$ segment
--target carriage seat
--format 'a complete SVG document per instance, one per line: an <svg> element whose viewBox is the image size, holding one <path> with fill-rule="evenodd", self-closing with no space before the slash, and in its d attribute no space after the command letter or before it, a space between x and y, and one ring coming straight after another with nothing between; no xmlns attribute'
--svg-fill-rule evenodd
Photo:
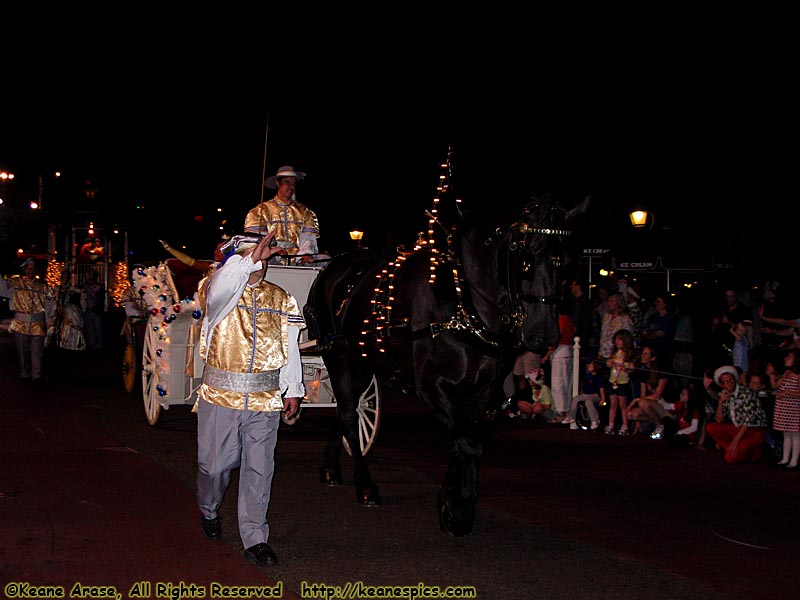
<svg viewBox="0 0 800 600"><path fill-rule="evenodd" d="M165 261L171 275L177 296L176 300L180 301L186 298L193 298L199 283L207 271L210 265L210 261L196 261L192 267L175 258L170 258Z"/></svg>

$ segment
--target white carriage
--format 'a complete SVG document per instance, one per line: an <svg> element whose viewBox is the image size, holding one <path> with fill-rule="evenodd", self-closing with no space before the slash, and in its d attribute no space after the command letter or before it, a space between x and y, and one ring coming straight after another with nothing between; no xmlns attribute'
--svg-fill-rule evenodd
<svg viewBox="0 0 800 600"><path fill-rule="evenodd" d="M191 269L176 259L169 259L155 266L136 269L133 274L134 288L145 300L150 315L141 323L129 323L131 332L138 330L138 335L129 335L123 359L123 377L127 391L133 391L137 346L141 345L141 376L145 413L148 423L154 425L158 422L161 412L176 404L194 404L202 378L203 364L199 354L199 337L202 315L195 291L203 273ZM301 404L301 411L291 420L283 419L287 425L292 425L306 408L335 408L336 402L323 359L316 351L316 344L308 339L308 332L303 330L300 340L305 396ZM302 307L306 302L310 288L323 266L269 265L267 279L291 293ZM378 433L381 415L381 394L378 379L374 378L360 397L358 406L360 443L363 454L370 452Z"/></svg>

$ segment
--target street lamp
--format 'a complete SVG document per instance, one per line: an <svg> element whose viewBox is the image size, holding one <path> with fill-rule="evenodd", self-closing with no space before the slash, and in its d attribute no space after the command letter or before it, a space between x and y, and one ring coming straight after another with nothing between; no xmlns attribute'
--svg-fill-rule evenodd
<svg viewBox="0 0 800 600"><path fill-rule="evenodd" d="M14 174L3 171L4 172L0 172L0 181L2 181L2 196L0 196L0 204L4 204L6 197L6 185L8 180L14 180Z"/></svg>
<svg viewBox="0 0 800 600"><path fill-rule="evenodd" d="M355 242L357 246L361 247L361 241L363 237L363 232L358 230L353 230L349 232L350 238Z"/></svg>
<svg viewBox="0 0 800 600"><path fill-rule="evenodd" d="M630 220L634 228L643 228L648 226L648 219L649 221L649 229L653 228L655 220L655 215L647 210L637 209L629 213Z"/></svg>

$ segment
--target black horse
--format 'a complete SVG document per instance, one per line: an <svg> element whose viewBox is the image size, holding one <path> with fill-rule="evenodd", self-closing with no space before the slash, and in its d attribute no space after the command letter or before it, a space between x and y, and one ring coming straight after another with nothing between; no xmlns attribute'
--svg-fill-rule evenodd
<svg viewBox="0 0 800 600"><path fill-rule="evenodd" d="M374 375L384 384L404 386L422 398L453 434L448 470L437 500L441 529L456 537L470 533L474 522L477 496L477 462L482 453L491 413L503 400L502 386L520 349L541 351L558 341L556 305L560 290L559 270L564 259L563 241L568 213L546 195L527 204L520 215L505 224L487 223L486 215L461 215L461 221L447 233L447 249L441 251L423 241L412 251L392 258L363 248L336 256L320 273L309 293L305 314L311 334L316 337L336 396L339 427L327 443L320 480L332 486L342 483L340 460L343 436L353 456L357 501L366 506L380 505L380 495L359 446L357 408L360 393L368 388Z"/></svg>

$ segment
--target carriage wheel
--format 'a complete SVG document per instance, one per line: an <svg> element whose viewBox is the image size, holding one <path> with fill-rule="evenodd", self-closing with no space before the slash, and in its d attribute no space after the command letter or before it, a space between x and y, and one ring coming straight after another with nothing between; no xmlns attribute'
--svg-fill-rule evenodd
<svg viewBox="0 0 800 600"><path fill-rule="evenodd" d="M376 438L378 434L381 417L381 395L380 386L376 376L373 375L372 379L366 390L360 396L357 408L358 420L358 435L361 448L362 454L366 456L373 446ZM343 443L346 451L352 456L352 452L346 439L343 438Z"/></svg>
<svg viewBox="0 0 800 600"><path fill-rule="evenodd" d="M157 334L152 329L148 329L145 336L142 359L142 388L145 412L147 421L150 425L155 425L158 421L161 410L160 395L156 388L158 381L157 365L156 360Z"/></svg>
<svg viewBox="0 0 800 600"><path fill-rule="evenodd" d="M133 391L135 386L137 361L135 344L130 343L126 345L123 355L122 371L124 390L129 393Z"/></svg>

